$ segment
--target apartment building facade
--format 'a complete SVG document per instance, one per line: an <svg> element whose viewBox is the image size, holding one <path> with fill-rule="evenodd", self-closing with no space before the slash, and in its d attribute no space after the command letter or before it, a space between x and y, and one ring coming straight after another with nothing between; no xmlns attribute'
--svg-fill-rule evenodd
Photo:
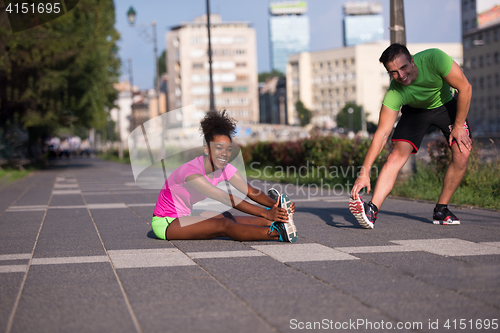
<svg viewBox="0 0 500 333"><path fill-rule="evenodd" d="M498 135L500 131L500 0L494 7L484 7L491 5L491 2L484 2L473 0L462 0L462 31L464 62L464 72L473 88L473 92L469 114L469 121L474 134L479 135Z"/></svg>
<svg viewBox="0 0 500 333"><path fill-rule="evenodd" d="M388 41L381 42L314 52L305 52L290 56L287 68L287 100L288 124L299 124L298 116L295 107L296 101L301 100L307 108L313 111L313 123L322 127L326 124L336 127L335 119L339 111L349 102L353 102L363 107L364 111L368 113L367 121L378 123L378 117L382 101L390 83L390 79L383 65L379 62L379 58L383 51L390 45ZM462 43L411 43L407 45L410 52L414 54L429 48L439 48L454 58L458 64L462 65Z"/></svg>
<svg viewBox="0 0 500 333"><path fill-rule="evenodd" d="M226 109L231 116L238 120L238 124L249 124L258 123L259 119L256 42L255 29L246 22L222 22L220 15L212 14L210 18L211 24L211 40L214 98L216 110ZM169 111L190 105L196 105L197 114L185 113L168 118L169 127L191 127L199 125L199 121L208 109L210 104L209 85L208 40L206 14L190 22L184 22L173 28L166 35L168 70L168 107Z"/></svg>

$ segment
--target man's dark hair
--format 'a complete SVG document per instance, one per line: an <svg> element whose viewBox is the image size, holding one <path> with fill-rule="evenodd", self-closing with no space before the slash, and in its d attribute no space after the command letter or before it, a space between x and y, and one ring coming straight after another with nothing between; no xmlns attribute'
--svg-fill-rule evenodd
<svg viewBox="0 0 500 333"><path fill-rule="evenodd" d="M392 61L401 54L405 55L409 62L411 62L412 57L406 46L403 45L398 43L395 43L391 45L384 51L379 59L379 60L386 68L388 63Z"/></svg>
<svg viewBox="0 0 500 333"><path fill-rule="evenodd" d="M232 142L232 136L237 132L235 131L236 125L236 121L228 116L227 111L223 110L222 112L214 111L209 111L202 120L200 129L205 138L206 144L212 142L215 136L222 135L228 136Z"/></svg>

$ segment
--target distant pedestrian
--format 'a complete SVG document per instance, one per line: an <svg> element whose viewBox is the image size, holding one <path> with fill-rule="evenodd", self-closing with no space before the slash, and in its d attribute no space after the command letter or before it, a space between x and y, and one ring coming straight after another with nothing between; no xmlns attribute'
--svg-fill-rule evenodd
<svg viewBox="0 0 500 333"><path fill-rule="evenodd" d="M251 186L234 166L229 163L231 159L233 143L232 138L235 132L235 121L224 112L209 111L201 122L201 128L204 138L204 154L178 167L168 178L159 194L152 219L152 228L156 236L161 239L173 240L206 239L223 236L242 241L279 239L280 241L293 242L298 238L292 216L295 210L295 206L286 195L280 195L275 191L270 193L276 195L274 199ZM230 213L203 212L198 216L193 216L192 206L208 197L214 199L228 206L254 216L234 216ZM218 188L217 184L226 181L242 193L246 193L248 198L262 206L252 204Z"/></svg>
<svg viewBox="0 0 500 333"><path fill-rule="evenodd" d="M392 189L398 173L412 153L416 153L428 128L434 125L440 129L446 138L452 152L452 159L444 177L442 190L433 214L433 224L460 224L460 220L448 209L447 205L462 179L465 173L472 144L472 137L467 119L472 93L472 88L459 66L450 56L438 49L430 49L417 53L413 58L406 47L400 44L393 44L384 51L379 60L384 65L392 79L389 89L384 98L377 129L364 161L363 168L352 189L349 208L363 228L373 228L379 210L383 202ZM402 114L392 137L393 148L379 176L371 202L366 203L357 195L364 186L370 192L369 170L385 144L392 131L400 109ZM450 86L458 91L458 98L452 97Z"/></svg>

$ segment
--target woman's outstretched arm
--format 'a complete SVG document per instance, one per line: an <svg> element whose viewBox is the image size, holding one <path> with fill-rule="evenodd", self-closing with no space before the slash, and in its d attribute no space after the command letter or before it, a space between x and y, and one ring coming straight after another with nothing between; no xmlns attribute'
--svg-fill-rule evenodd
<svg viewBox="0 0 500 333"><path fill-rule="evenodd" d="M271 198L269 198L271 205L269 210L261 207L256 206L246 201L225 192L209 183L204 176L197 174L187 176L186 182L202 194L208 197L218 201L230 207L233 207L245 213L256 216L265 218L271 221L287 222L288 218L286 210L278 207L278 202L274 202ZM238 187L234 186L238 189Z"/></svg>

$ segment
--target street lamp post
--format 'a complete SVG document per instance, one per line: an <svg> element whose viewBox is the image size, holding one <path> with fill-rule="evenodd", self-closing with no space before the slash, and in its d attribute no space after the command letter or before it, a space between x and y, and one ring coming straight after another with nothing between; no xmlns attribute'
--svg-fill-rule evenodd
<svg viewBox="0 0 500 333"><path fill-rule="evenodd" d="M214 100L213 83L212 62L211 38L210 29L210 11L209 0L206 0L207 22L208 38L208 42L209 74L209 82L210 104L210 111L214 111L215 109Z"/></svg>
<svg viewBox="0 0 500 333"><path fill-rule="evenodd" d="M159 68L157 50L157 42L156 25L156 21L154 21L150 24L146 24L145 26L152 26L152 41L154 46L155 68L155 78L157 106L157 112L159 116L161 112L160 109L160 104L159 100L160 96L159 88L160 90L159 77ZM136 18L136 13L132 6L128 9L127 15L130 26L134 26ZM151 41L148 34L144 31L141 32L144 34L147 42Z"/></svg>
<svg viewBox="0 0 500 333"><path fill-rule="evenodd" d="M352 132L353 132L353 117L354 109L351 107L347 109L349 116L349 131Z"/></svg>
<svg viewBox="0 0 500 333"><path fill-rule="evenodd" d="M159 117L161 113L160 106L160 84L159 65L157 47L156 21L154 20L151 25L152 27L152 41L154 46L155 68L156 99L157 103L157 114ZM165 120L166 115L161 118L161 150L164 151L165 140L164 136L165 134ZM134 26L136 13L131 5L127 14L130 26ZM147 42L151 41L151 39L145 30L141 30L141 34L146 37ZM147 24L142 26L150 27L151 26Z"/></svg>

